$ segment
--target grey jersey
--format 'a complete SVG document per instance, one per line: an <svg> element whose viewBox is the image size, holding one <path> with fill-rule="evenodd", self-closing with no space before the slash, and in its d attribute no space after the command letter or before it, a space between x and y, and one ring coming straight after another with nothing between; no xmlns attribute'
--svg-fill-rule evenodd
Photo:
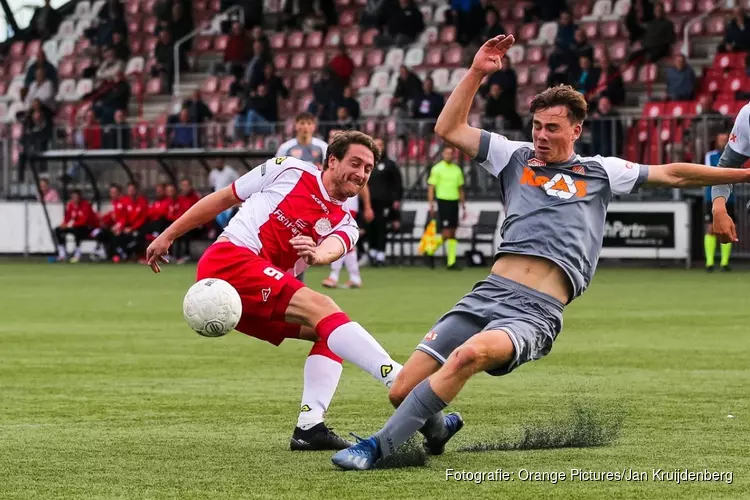
<svg viewBox="0 0 750 500"><path fill-rule="evenodd" d="M739 112L736 119L726 147L719 161L718 166L723 167L740 167L750 159L750 103L748 103ZM712 187L712 199L719 197L723 197L728 200L731 193L732 185L718 185Z"/></svg>
<svg viewBox="0 0 750 500"><path fill-rule="evenodd" d="M291 156L304 161L315 164L319 166L323 164L327 150L327 143L320 139L313 137L310 144L306 145L301 145L296 138L285 142L279 148L275 156Z"/></svg>
<svg viewBox="0 0 750 500"><path fill-rule="evenodd" d="M625 194L636 190L648 177L648 167L612 157L582 157L575 154L567 163L547 164L535 158L533 144L513 141L494 133L482 131L479 152L475 159L481 166L500 179L501 197L506 213L502 228L503 241L496 252L538 256L551 260L561 267L570 279L573 293L571 300L583 293L591 281L601 251L607 206L613 194Z"/></svg>

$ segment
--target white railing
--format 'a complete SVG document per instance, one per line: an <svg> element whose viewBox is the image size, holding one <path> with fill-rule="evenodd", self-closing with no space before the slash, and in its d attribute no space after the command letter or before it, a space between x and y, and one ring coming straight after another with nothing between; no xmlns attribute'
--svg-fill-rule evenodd
<svg viewBox="0 0 750 500"><path fill-rule="evenodd" d="M688 58L690 55L690 45L689 41L690 33L690 29L696 24L701 22L715 11L723 7L730 9L735 6L735 0L725 0L717 4L711 9L694 18L687 22L683 30L683 42L681 50L681 54Z"/></svg>
<svg viewBox="0 0 750 500"><path fill-rule="evenodd" d="M179 55L180 46L185 42L193 38L197 35L213 25L217 21L221 21L228 20L230 15L239 11L240 23L244 27L244 11L241 5L234 5L222 13L215 16L209 21L203 23L188 34L177 41L174 46L174 69L173 92L173 96L180 97L180 59Z"/></svg>

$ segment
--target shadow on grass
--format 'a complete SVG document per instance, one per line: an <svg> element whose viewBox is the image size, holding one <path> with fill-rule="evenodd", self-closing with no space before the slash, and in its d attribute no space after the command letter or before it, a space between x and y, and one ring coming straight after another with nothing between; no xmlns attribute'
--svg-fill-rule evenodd
<svg viewBox="0 0 750 500"><path fill-rule="evenodd" d="M414 436L397 449L395 453L383 459L376 462L375 469L387 469L411 467L426 467L428 464L428 457L422 446L421 434Z"/></svg>
<svg viewBox="0 0 750 500"><path fill-rule="evenodd" d="M610 413L601 412L587 405L576 404L569 415L564 418L559 418L553 422L536 425L526 425L522 428L521 435L514 438L493 442L489 441L475 443L462 447L458 451L467 452L506 451L569 448L599 447L609 445L618 438L625 415L625 410L620 407Z"/></svg>

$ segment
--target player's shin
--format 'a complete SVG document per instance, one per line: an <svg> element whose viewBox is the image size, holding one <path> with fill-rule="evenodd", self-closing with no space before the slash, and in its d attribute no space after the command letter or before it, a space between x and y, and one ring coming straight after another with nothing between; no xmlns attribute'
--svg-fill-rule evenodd
<svg viewBox="0 0 750 500"><path fill-rule="evenodd" d="M315 327L316 332L320 338L326 340L328 346L335 354L357 366L368 373L387 387L391 386L402 366L393 360L377 341L359 324L351 321L345 313L337 312L322 319Z"/></svg>
<svg viewBox="0 0 750 500"><path fill-rule="evenodd" d="M385 457L393 453L398 447L404 443L415 433L419 430L436 414L442 415L442 411L447 405L432 389L429 379L425 379L414 388L381 430L375 434L380 446L381 457Z"/></svg>
<svg viewBox="0 0 750 500"><path fill-rule="evenodd" d="M325 342L319 340L313 346L306 360L304 368L304 382L301 406L297 427L303 430L307 430L322 422L333 397L340 379L342 371L342 359L329 350Z"/></svg>

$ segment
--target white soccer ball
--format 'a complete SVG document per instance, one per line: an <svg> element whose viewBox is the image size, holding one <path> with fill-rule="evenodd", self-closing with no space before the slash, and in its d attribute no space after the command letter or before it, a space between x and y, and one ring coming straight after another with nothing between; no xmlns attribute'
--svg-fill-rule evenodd
<svg viewBox="0 0 750 500"><path fill-rule="evenodd" d="M242 313L241 298L233 286L220 279L208 278L199 281L189 288L183 302L183 311L184 317L190 327L199 334L206 337L219 337L225 335L235 328L239 321Z"/></svg>

